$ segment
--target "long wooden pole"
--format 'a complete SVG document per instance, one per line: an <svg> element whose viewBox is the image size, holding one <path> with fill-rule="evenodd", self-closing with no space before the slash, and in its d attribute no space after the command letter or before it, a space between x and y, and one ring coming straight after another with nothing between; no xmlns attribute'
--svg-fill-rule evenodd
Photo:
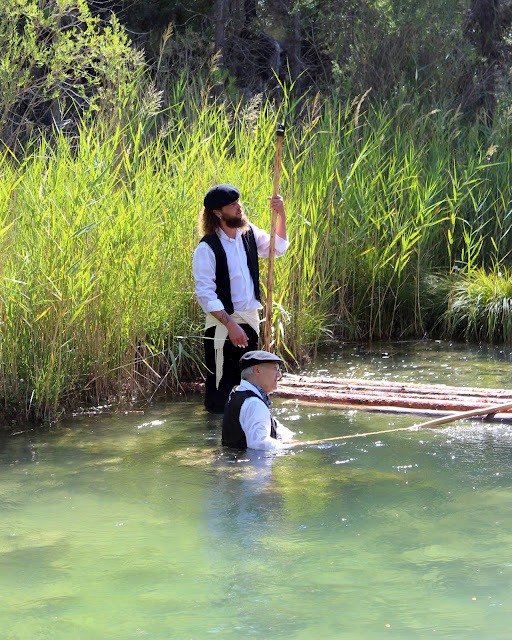
<svg viewBox="0 0 512 640"><path fill-rule="evenodd" d="M415 427L417 428L426 428L455 421L461 419L483 415L493 415L501 411L512 409L512 402L490 406L463 412L454 413L444 417L436 418L420 424Z"/></svg>
<svg viewBox="0 0 512 640"><path fill-rule="evenodd" d="M380 431L369 432L365 433L348 434L346 435L333 437L314 440L306 441L302 441L294 443L293 442L293 446L303 446L312 444L316 444L333 441L340 440L377 435L393 432L411 430L416 427L403 427L401 428L397 428Z"/></svg>
<svg viewBox="0 0 512 640"><path fill-rule="evenodd" d="M493 415L499 412L512 409L512 402L503 404L490 406L465 412L459 412L424 422L420 424L409 427L396 428L387 430L353 434L302 442L293 443L293 446L303 446L307 445L352 438L369 436L400 431L421 429L448 423L467 418L482 415Z"/></svg>
<svg viewBox="0 0 512 640"><path fill-rule="evenodd" d="M277 217L277 210L272 210L271 215L270 238L270 243L268 261L267 291L264 336L264 347L266 351L270 351L270 347L272 320L272 301L274 282L274 268L275 250ZM284 125L278 122L276 133L276 147L273 184L273 196L277 196L279 192L279 181L281 169L282 157L282 150L284 138Z"/></svg>

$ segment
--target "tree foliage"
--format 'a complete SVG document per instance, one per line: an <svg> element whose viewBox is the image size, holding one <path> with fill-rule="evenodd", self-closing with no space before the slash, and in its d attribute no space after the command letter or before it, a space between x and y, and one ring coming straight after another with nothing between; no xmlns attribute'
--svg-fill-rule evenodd
<svg viewBox="0 0 512 640"><path fill-rule="evenodd" d="M275 90L283 82L295 82L298 94L307 89L334 91L342 99L372 90L372 95L387 99L399 92L407 97L418 94L432 102L449 101L473 117L482 114L489 120L502 103L509 101L508 72L511 46L512 0L218 0L214 3L194 0L185 3L178 0L141 1L130 5L119 0L113 10L118 10L129 31L135 33L146 49L149 59L158 60L162 53L160 35L170 21L174 26L174 38L168 42L164 56L169 59L168 69L187 51L186 61L198 70L215 51L220 51L225 78L232 77L240 89L250 93ZM91 4L105 4L108 0L90 0Z"/></svg>
<svg viewBox="0 0 512 640"><path fill-rule="evenodd" d="M280 92L282 85L293 86L296 96L310 90L334 94L343 101L370 92L371 99L420 99L430 104L450 104L472 118L482 117L486 124L491 124L496 114L510 107L510 69L512 0L215 0L137 0L5 0L0 7L0 137L9 144L26 139L44 128L73 129L78 119L99 109L108 109L121 100L142 60L134 48L141 48L158 87L170 96L172 84L185 77L195 84L207 68L214 66L217 95L235 88L249 96L262 92Z"/></svg>
<svg viewBox="0 0 512 640"><path fill-rule="evenodd" d="M8 145L23 141L34 134L34 130L53 128L64 130L75 129L78 119L98 109L108 109L120 98L119 93L130 84L132 71L140 65L141 57L132 47L124 29L113 14L104 25L98 16L93 16L85 0L4 0L0 7L0 138Z"/></svg>

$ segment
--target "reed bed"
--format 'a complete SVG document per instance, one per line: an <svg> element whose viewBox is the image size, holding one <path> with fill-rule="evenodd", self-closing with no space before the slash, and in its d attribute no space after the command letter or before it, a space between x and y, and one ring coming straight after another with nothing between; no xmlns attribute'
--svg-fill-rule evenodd
<svg viewBox="0 0 512 640"><path fill-rule="evenodd" d="M0 395L6 420L55 420L62 411L124 398L153 398L157 393L179 389L179 381L201 372L201 312L193 298L191 256L198 239L196 223L204 192L217 181L238 184L250 219L261 227L269 227L268 196L271 192L275 126L284 116L288 120L281 185L289 216L290 251L276 262L273 334L275 349L297 360L331 339L364 340L402 336L423 336L435 322L439 307L432 304L432 273L468 272L487 263L501 264L510 252L510 148L506 126L484 135L474 127L464 127L458 113L435 108L427 112L413 104L377 105L364 96L347 105L303 97L295 101L288 92L279 106L258 97L247 103L211 103L206 93L178 83L164 95L166 108L155 109L163 95L153 87L136 114L110 114L110 118L83 125L79 138L57 137L31 146L20 161L6 151L0 158L0 308L1 320Z"/></svg>

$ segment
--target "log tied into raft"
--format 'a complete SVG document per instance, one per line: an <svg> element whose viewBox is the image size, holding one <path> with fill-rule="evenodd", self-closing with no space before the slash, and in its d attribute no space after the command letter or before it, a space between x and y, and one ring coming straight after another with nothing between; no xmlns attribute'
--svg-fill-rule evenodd
<svg viewBox="0 0 512 640"><path fill-rule="evenodd" d="M485 409L489 408L489 415L498 419L512 421L512 408L508 409L504 406L512 403L512 390L468 387L457 387L442 385L396 382L384 380L330 378L284 374L275 396L287 400L292 400L302 403L311 403L343 408L351 408L372 411L382 411L434 416L449 413L483 410L478 414L487 417ZM500 414L492 409L496 406L500 406Z"/></svg>

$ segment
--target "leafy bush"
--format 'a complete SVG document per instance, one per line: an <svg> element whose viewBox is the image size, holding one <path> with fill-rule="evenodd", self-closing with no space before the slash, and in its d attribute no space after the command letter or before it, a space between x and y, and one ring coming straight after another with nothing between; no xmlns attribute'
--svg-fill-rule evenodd
<svg viewBox="0 0 512 640"><path fill-rule="evenodd" d="M83 116L100 109L109 111L129 89L133 77L132 72L141 66L142 58L132 47L122 27L113 14L108 25L102 25L99 18L92 16L85 0L5 0L0 5L0 138L8 146L24 142L39 131L48 129L75 130L78 122Z"/></svg>

